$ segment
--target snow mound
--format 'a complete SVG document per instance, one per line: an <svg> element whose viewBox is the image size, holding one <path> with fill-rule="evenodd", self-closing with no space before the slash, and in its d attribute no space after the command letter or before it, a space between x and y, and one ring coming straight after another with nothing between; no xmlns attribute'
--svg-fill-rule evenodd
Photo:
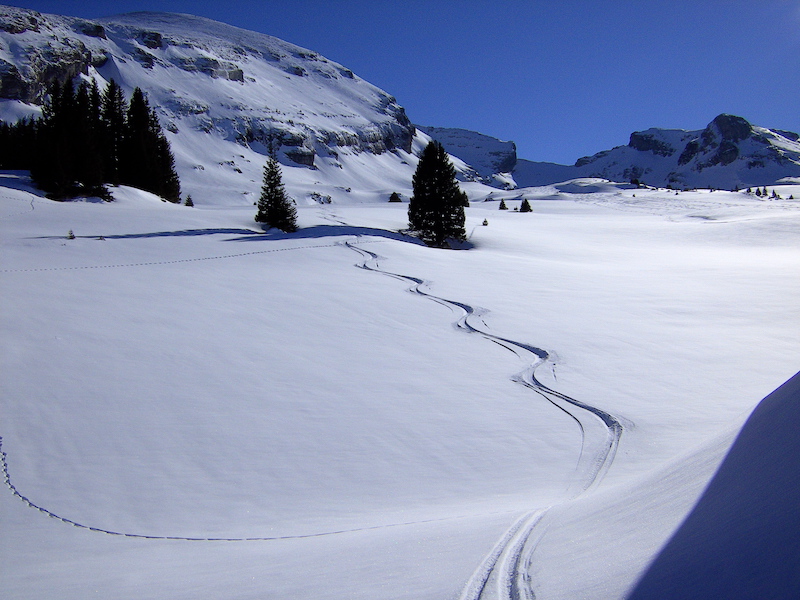
<svg viewBox="0 0 800 600"><path fill-rule="evenodd" d="M732 600L759 598L800 598L800 490L795 479L800 467L800 438L797 434L797 424L800 419L800 372L762 401L749 418L697 505L648 570L631 595L629 600L644 600L668 597L686 599L726 598Z"/></svg>

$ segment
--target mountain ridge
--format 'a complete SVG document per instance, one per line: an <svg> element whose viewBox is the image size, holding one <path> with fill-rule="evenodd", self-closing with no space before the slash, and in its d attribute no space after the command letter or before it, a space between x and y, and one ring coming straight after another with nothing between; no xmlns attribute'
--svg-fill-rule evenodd
<svg viewBox="0 0 800 600"><path fill-rule="evenodd" d="M363 177L347 165L370 163L381 195L392 190L407 193L417 150L430 138L440 141L455 160L460 179L503 189L534 187L589 177L683 189L695 187L738 188L775 184L786 178L800 178L800 136L792 132L755 126L738 116L721 114L702 130L652 128L631 133L629 143L580 158L572 165L530 161L517 156L515 143L464 129L414 125L392 95L363 80L346 67L315 52L268 35L188 14L143 11L90 20L0 5L0 119L10 121L39 113L48 84L82 78L104 84L113 77L128 95L136 86L146 90L175 150L180 177L190 193L234 188L247 198L257 189L264 156L274 147L285 167L315 170L316 176L292 174L306 198L342 197L363 184Z"/></svg>

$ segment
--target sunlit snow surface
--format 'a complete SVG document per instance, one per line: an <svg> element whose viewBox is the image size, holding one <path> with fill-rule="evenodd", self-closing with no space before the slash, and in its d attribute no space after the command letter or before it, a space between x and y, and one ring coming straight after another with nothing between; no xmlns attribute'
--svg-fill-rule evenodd
<svg viewBox="0 0 800 600"><path fill-rule="evenodd" d="M527 190L534 213L517 213L519 190L505 195L510 211L497 211L501 194L467 209L468 250L431 250L402 235L408 204L388 204L377 191L354 202L299 206L301 230L293 236L261 231L253 221L254 208L232 199L197 208L177 207L126 187L114 190L116 202L51 202L30 191L22 175L5 174L0 189L1 429L7 484L0 494L0 584L5 598L464 598L500 598L533 592L536 598L622 598L692 507L756 403L796 372L800 363L800 201L762 201L746 194L627 189L596 180ZM619 444L607 452L611 426L564 397L616 418L620 428ZM314 183L289 171L290 194ZM466 186L474 200L483 200L486 189ZM548 355L532 374L537 349ZM800 185L778 190L800 198ZM350 170L368 182L370 170Z"/></svg>

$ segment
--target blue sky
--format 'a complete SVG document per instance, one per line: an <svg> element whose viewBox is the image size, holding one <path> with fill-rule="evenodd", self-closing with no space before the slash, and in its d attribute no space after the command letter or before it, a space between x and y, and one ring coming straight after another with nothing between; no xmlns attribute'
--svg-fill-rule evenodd
<svg viewBox="0 0 800 600"><path fill-rule="evenodd" d="M571 164L579 157L627 143L630 132L655 127L701 129L720 112L737 114L760 126L800 131L800 0L729 0L555 1L331 0L230 1L208 0L34 0L8 3L45 12L93 18L143 9L196 14L268 34L313 50L345 66L395 96L416 124L467 128L516 143L521 158Z"/></svg>

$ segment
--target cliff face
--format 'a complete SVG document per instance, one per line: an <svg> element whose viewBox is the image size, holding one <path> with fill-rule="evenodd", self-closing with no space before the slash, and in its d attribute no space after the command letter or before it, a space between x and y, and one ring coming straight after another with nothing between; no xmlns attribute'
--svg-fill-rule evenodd
<svg viewBox="0 0 800 600"><path fill-rule="evenodd" d="M398 149L410 152L415 129L393 97L356 76L352 71L315 53L280 40L199 17L161 13L135 13L93 22L9 7L0 7L0 98L8 103L40 105L51 82L63 83L78 76L97 79L100 84L114 78L128 94L136 86L145 90L165 126L174 133L186 130L209 132L243 145L273 144L295 164L313 166L317 156L335 157L340 150L378 154Z"/></svg>
<svg viewBox="0 0 800 600"><path fill-rule="evenodd" d="M730 188L774 184L786 177L800 177L800 136L795 133L754 126L742 117L722 113L711 121L705 129L696 131L652 129L631 134L629 144L580 159L574 165L575 177L597 176L618 181L637 179L651 185L682 187L711 187Z"/></svg>

